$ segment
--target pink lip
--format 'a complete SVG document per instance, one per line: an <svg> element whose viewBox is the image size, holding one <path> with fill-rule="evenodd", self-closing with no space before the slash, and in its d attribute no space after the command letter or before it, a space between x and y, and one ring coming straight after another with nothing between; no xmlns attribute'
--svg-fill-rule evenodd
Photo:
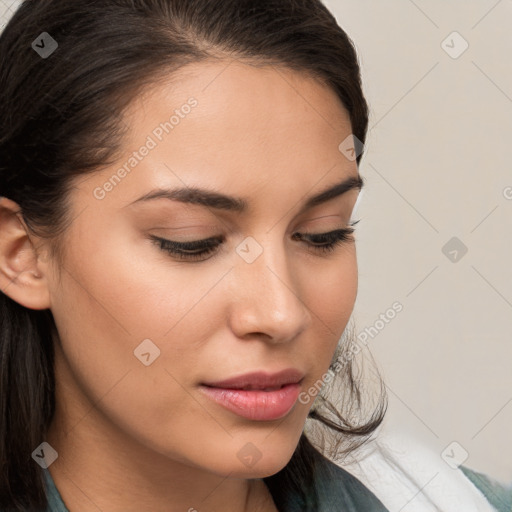
<svg viewBox="0 0 512 512"><path fill-rule="evenodd" d="M269 374L262 372L254 372L221 381L204 383L200 387L201 391L207 396L237 415L253 420L265 421L278 419L287 415L297 401L301 386L300 382L305 375L296 369L288 369L274 374ZM250 389L241 389L246 387Z"/></svg>
<svg viewBox="0 0 512 512"><path fill-rule="evenodd" d="M259 371L245 374L220 381L210 382L203 382L204 385L217 388L236 389L240 389L249 386L258 389L262 389L272 387L279 387L284 385L297 383L302 380L304 374L298 370L293 368L290 368L271 374Z"/></svg>

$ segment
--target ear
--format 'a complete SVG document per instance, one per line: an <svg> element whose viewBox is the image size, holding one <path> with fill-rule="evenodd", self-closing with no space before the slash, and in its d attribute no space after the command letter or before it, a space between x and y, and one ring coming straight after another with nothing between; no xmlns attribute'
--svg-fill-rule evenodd
<svg viewBox="0 0 512 512"><path fill-rule="evenodd" d="M36 239L33 235L29 236L30 232L24 221L19 205L6 197L0 197L0 290L16 302L29 309L40 310L50 308L50 295L46 275L47 267L46 262L35 245Z"/></svg>

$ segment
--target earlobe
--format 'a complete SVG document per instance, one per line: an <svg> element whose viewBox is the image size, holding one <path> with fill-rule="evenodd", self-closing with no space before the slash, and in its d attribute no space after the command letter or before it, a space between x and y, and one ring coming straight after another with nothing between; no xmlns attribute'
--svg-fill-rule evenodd
<svg viewBox="0 0 512 512"><path fill-rule="evenodd" d="M24 221L18 204L5 197L0 197L0 291L8 296L17 303L30 309L39 310L50 308L50 297L46 273L47 267L41 258L34 244L34 237L29 235L29 231Z"/></svg>

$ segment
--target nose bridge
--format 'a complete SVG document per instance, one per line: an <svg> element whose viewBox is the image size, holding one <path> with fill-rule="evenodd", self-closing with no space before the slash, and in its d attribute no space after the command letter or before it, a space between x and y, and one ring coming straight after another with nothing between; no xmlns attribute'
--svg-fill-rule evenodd
<svg viewBox="0 0 512 512"><path fill-rule="evenodd" d="M305 328L311 318L301 293L301 285L297 282L281 238L272 232L255 237L248 237L236 248L240 258L235 269L236 299L232 307L232 327L241 337L251 333L264 333L277 341L285 341L294 337Z"/></svg>

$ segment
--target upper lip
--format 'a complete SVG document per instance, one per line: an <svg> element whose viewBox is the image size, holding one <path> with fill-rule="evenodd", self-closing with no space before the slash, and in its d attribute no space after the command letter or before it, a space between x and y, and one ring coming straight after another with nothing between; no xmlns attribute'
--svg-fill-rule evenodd
<svg viewBox="0 0 512 512"><path fill-rule="evenodd" d="M277 388L286 385L300 382L305 375L297 369L289 368L272 374L260 371L248 373L223 380L222 381L208 382L202 383L207 386L212 387L231 389L241 389L245 388L256 389Z"/></svg>

